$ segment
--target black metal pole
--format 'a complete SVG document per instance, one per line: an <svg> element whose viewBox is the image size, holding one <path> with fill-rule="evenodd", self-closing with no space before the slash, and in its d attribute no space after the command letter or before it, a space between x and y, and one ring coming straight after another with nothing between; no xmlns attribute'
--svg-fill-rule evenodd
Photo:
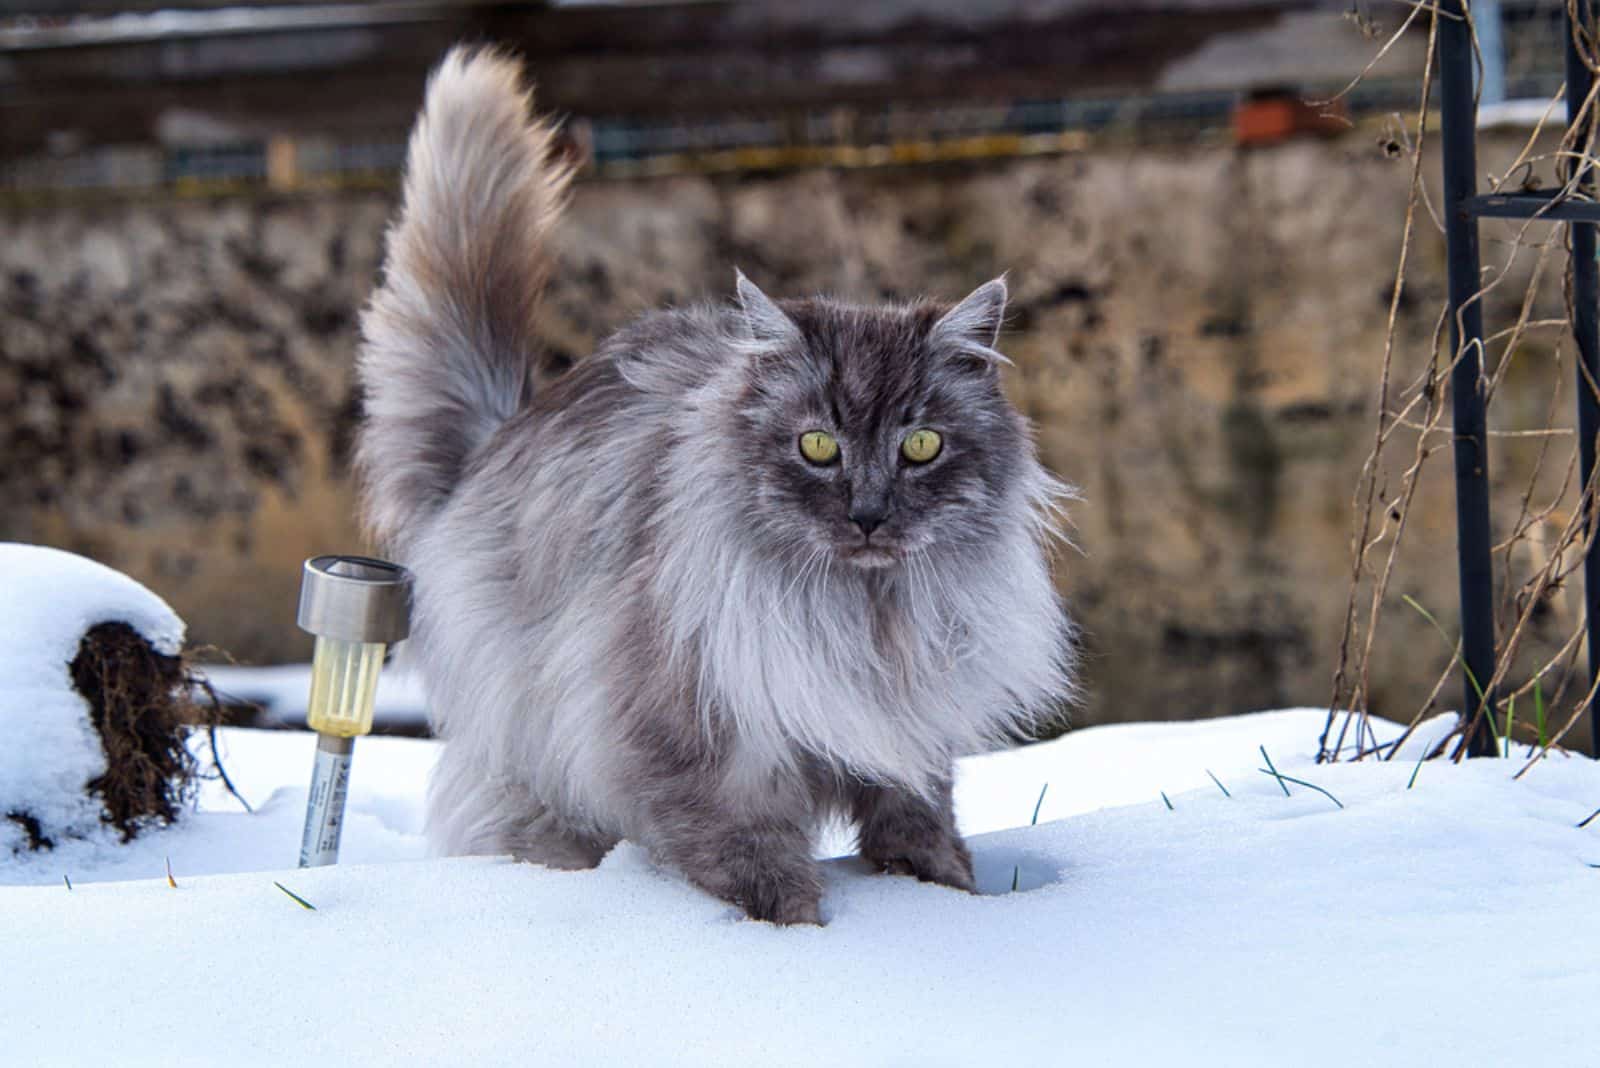
<svg viewBox="0 0 1600 1068"><path fill-rule="evenodd" d="M1578 415L1581 485L1588 487L1595 464L1596 436L1600 431L1600 401L1591 382L1600 382L1600 331L1597 327L1596 303L1600 296L1600 287L1597 283L1596 238L1593 224L1569 222L1573 331L1581 363L1578 375ZM1591 688L1600 661L1600 571L1600 553L1592 544L1584 563L1588 665ZM1589 92L1593 76L1578 52L1569 20L1566 47L1566 87L1569 124L1575 124ZM1590 707L1592 735L1596 753L1600 755L1600 701ZM1597 517L1594 498L1584 499L1586 532L1592 529ZM1589 0L1577 0L1576 10L1582 27L1591 26ZM1593 177L1586 167L1579 181L1592 189ZM1579 131L1576 145L1581 149L1586 135Z"/></svg>
<svg viewBox="0 0 1600 1068"><path fill-rule="evenodd" d="M1485 405L1481 387L1482 327L1480 264L1477 221L1465 202L1476 194L1476 111L1473 80L1473 46L1464 0L1444 0L1438 17L1444 198L1451 342L1455 362L1452 382L1460 602L1469 756L1496 755L1493 724L1494 695L1487 688L1494 671L1495 653Z"/></svg>

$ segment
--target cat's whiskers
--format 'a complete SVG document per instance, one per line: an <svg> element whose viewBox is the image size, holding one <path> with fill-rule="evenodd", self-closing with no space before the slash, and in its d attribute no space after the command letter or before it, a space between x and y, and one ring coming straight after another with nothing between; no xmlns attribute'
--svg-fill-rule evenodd
<svg viewBox="0 0 1600 1068"><path fill-rule="evenodd" d="M946 669L954 663L956 658L952 650L959 628L952 610L954 602L936 563L926 558L923 553L915 552L907 555L908 573L917 585L922 586L921 595L925 603L924 610L916 613L921 626L937 625L943 632L942 639L934 643L939 666ZM942 594L942 600L935 600L932 583L937 583Z"/></svg>
<svg viewBox="0 0 1600 1068"><path fill-rule="evenodd" d="M807 573L819 559L825 559L829 553L829 549L813 546L810 552L785 590L773 607L763 619L763 625L769 624L777 614L784 606L797 587L805 580Z"/></svg>
<svg viewBox="0 0 1600 1068"><path fill-rule="evenodd" d="M953 606L955 601L944 581L941 568L933 561L927 558L921 553L910 553L907 557L908 562L923 557L921 561L932 578L938 585L945 606ZM930 600L931 598L931 583L930 585Z"/></svg>

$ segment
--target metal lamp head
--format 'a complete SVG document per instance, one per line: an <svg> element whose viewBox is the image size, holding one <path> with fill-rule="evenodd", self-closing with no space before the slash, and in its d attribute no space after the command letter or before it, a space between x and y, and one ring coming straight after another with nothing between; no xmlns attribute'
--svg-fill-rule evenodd
<svg viewBox="0 0 1600 1068"><path fill-rule="evenodd" d="M297 625L316 636L363 643L393 644L409 636L410 573L404 568L388 562L361 556L321 555L304 561Z"/></svg>

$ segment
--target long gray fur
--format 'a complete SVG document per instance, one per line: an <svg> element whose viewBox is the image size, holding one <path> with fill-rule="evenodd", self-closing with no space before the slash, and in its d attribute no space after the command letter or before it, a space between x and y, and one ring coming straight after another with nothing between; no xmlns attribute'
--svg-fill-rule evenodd
<svg viewBox="0 0 1600 1068"><path fill-rule="evenodd" d="M533 117L517 64L495 51L453 50L433 76L409 150L403 210L389 237L385 277L366 314L359 371L367 408L356 455L373 532L416 576L412 652L426 681L436 730L447 742L429 790L428 834L447 854L504 853L561 868L592 867L619 838L635 839L702 888L775 923L818 922L822 880L811 854L820 822L834 814L857 822L863 855L880 868L972 890L972 862L956 830L950 787L954 757L1002 745L1072 694L1073 630L1051 583L1047 548L1068 491L1039 465L1025 422L1000 392L995 345L1006 298L1002 281L989 282L957 306L858 307L821 299L774 303L740 275L730 304L651 313L621 331L545 390L532 390L537 298L552 266L547 235L558 216L570 175L550 160L550 127ZM903 435L922 426L941 432L944 450L924 466L900 458ZM799 435L817 428L836 436L840 462L817 467L799 454ZM888 513L866 536L849 513L869 497Z"/></svg>

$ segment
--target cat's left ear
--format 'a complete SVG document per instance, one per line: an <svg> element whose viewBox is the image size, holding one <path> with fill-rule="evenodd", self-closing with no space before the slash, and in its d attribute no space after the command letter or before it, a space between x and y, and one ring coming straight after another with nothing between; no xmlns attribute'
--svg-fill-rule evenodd
<svg viewBox="0 0 1600 1068"><path fill-rule="evenodd" d="M798 340L800 336L799 328L775 303L740 271L736 267L736 294L752 336L756 341L778 343Z"/></svg>
<svg viewBox="0 0 1600 1068"><path fill-rule="evenodd" d="M930 331L930 340L991 364L1011 362L995 349L1003 321L1008 294L1004 276L980 286L937 321Z"/></svg>

